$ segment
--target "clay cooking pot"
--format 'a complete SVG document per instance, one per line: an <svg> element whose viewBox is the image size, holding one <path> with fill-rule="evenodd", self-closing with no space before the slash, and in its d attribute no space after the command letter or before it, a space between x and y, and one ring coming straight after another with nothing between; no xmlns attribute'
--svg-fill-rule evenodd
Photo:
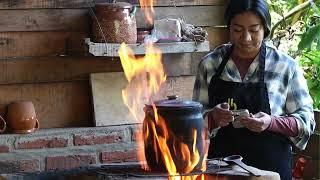
<svg viewBox="0 0 320 180"><path fill-rule="evenodd" d="M174 138L169 138L168 143L168 147L172 156L178 172L182 174L185 169L186 163L182 159L182 154L176 153L175 148L176 146L174 145L177 141L182 142L188 146L189 150L193 149L194 141L194 129L197 133L196 146L199 152L200 160L193 170L193 171L200 170L202 165L202 161L205 155L205 145L203 140L202 135L204 128L203 118L202 113L202 106L199 102L189 101L179 99L175 96L171 96L166 99L155 102L155 105L157 109L157 112L164 120L168 130L170 131L169 136ZM144 138L145 154L146 158L149 168L155 171L165 172L166 170L163 159L157 152L161 152L159 146L156 142L152 128L155 121L154 113L153 109L151 105L146 105L144 109L145 111L145 118L143 122L143 132L145 139ZM164 134L163 128L157 125L155 128L158 136Z"/></svg>
<svg viewBox="0 0 320 180"><path fill-rule="evenodd" d="M7 117L8 128L9 127L11 132L16 133L29 133L33 132L37 129L38 129L40 125L38 119L36 118L36 114L34 106L32 102L30 101L18 101L10 104L9 103Z"/></svg>
<svg viewBox="0 0 320 180"><path fill-rule="evenodd" d="M97 3L95 6L96 13L94 18L92 19L93 23L92 27L93 39L94 42L105 43L120 43L124 42L128 44L132 44L136 43L137 39L137 32L136 21L135 17L136 7L128 3L124 2L116 2L114 3Z"/></svg>

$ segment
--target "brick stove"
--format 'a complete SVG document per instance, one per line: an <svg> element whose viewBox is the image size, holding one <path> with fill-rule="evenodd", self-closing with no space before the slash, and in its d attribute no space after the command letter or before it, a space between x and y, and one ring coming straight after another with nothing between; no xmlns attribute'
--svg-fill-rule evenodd
<svg viewBox="0 0 320 180"><path fill-rule="evenodd" d="M140 165L137 164L137 155L136 134L141 125L123 125L119 126L99 127L75 128L42 129L30 134L20 135L22 134L4 134L0 135L0 179L30 179L34 180L39 179L87 179L85 180L97 179L168 179L168 176L164 173L146 171L141 169ZM205 174L205 179L217 179L217 177L228 179L250 179L250 175L242 170L234 170L234 166L224 167L213 167L209 165ZM278 174L264 171L266 174L260 177L262 179L279 179ZM218 175L216 173L223 170L229 170L230 174ZM201 172L195 172L195 174L204 174ZM257 176L253 178L259 180Z"/></svg>
<svg viewBox="0 0 320 180"><path fill-rule="evenodd" d="M0 173L39 172L57 170L66 170L79 167L85 167L91 165L97 165L114 162L123 162L136 161L136 150L135 133L139 126L137 125L123 125L119 126L99 127L75 128L42 129L30 134L0 134Z"/></svg>

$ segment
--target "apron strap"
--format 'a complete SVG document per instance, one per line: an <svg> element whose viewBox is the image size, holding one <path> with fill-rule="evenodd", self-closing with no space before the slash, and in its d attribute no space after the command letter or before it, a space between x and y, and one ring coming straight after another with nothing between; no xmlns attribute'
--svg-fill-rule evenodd
<svg viewBox="0 0 320 180"><path fill-rule="evenodd" d="M221 64L219 66L217 71L213 77L211 78L210 83L210 84L214 82L217 78L219 78L225 67L225 66L227 63L230 57L234 47L234 45L232 45L226 49L226 53L223 55Z"/></svg>
<svg viewBox="0 0 320 180"><path fill-rule="evenodd" d="M259 82L262 82L263 84L264 80L265 64L266 50L266 45L264 41L263 41L261 46L259 58Z"/></svg>

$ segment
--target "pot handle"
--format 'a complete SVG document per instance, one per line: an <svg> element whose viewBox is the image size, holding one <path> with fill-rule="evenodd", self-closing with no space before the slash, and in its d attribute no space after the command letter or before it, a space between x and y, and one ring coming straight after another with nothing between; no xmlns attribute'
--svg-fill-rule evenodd
<svg viewBox="0 0 320 180"><path fill-rule="evenodd" d="M130 16L131 18L135 16L137 9L138 8L134 5L133 4L131 11L130 12Z"/></svg>
<svg viewBox="0 0 320 180"><path fill-rule="evenodd" d="M178 98L180 96L176 95L169 95L167 96L168 100L174 100Z"/></svg>
<svg viewBox="0 0 320 180"><path fill-rule="evenodd" d="M40 128L40 124L37 118L36 119L36 124L34 129L39 129Z"/></svg>
<svg viewBox="0 0 320 180"><path fill-rule="evenodd" d="M0 118L3 124L3 128L1 130L0 128L0 133L3 133L6 129L7 125L6 122L2 117L1 115Z"/></svg>

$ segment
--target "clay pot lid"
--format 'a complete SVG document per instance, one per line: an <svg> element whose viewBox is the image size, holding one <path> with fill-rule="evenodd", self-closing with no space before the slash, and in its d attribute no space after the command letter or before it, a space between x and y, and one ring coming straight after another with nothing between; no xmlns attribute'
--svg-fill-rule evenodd
<svg viewBox="0 0 320 180"><path fill-rule="evenodd" d="M117 2L115 3L96 3L96 5L94 6L98 7L110 9L131 9L132 7L133 6L129 3L123 2Z"/></svg>
<svg viewBox="0 0 320 180"><path fill-rule="evenodd" d="M168 96L168 99L165 99L154 102L154 103L156 106L157 107L162 107L179 108L201 108L203 107L201 103L189 100L186 100L178 99L178 96L174 95L170 95L172 96ZM150 106L149 104L148 106Z"/></svg>

